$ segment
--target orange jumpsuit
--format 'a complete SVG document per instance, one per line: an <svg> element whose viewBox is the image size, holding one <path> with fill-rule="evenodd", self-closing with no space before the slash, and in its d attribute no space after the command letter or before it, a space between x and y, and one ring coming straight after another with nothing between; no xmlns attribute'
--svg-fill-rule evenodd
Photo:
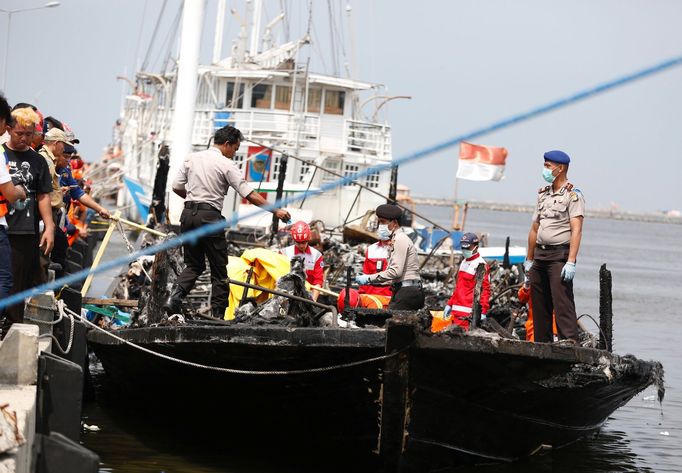
<svg viewBox="0 0 682 473"><path fill-rule="evenodd" d="M534 341L534 333L532 301L530 295L530 287L526 288L527 287L523 286L518 290L518 296L520 303L528 303L528 316L527 320L525 324L526 332L526 341ZM554 335L557 335L557 331L556 320L553 312L552 316L553 320L553 331Z"/></svg>

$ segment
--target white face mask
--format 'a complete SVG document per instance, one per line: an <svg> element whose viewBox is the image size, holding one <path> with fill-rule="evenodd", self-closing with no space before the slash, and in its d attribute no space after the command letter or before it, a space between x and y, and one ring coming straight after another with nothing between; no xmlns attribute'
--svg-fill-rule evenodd
<svg viewBox="0 0 682 473"><path fill-rule="evenodd" d="M467 249L462 249L462 253L465 259L467 259L473 256L473 250Z"/></svg>
<svg viewBox="0 0 682 473"><path fill-rule="evenodd" d="M390 239L390 237L391 233L387 224L380 224L378 225L377 234L379 239L383 241Z"/></svg>

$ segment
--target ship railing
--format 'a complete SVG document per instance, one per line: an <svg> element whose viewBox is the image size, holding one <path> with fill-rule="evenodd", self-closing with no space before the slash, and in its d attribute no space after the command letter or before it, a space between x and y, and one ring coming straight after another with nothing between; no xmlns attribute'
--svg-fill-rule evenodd
<svg viewBox="0 0 682 473"><path fill-rule="evenodd" d="M345 139L347 146L346 151L375 156L380 159L390 159L391 155L391 147L390 126L369 122L354 120L346 120L346 134Z"/></svg>
<svg viewBox="0 0 682 473"><path fill-rule="evenodd" d="M197 110L195 116L192 141L196 145L206 143L213 135L216 129L226 124L230 124L239 128L247 139L294 144L298 137L301 147L316 147L319 135L319 117L312 115L306 115L294 114L282 111L238 110Z"/></svg>
<svg viewBox="0 0 682 473"><path fill-rule="evenodd" d="M343 153L355 153L387 160L391 159L391 138L389 126L374 123L348 119L342 120L331 126L327 122L324 126L324 137L322 133L320 116L315 114L297 114L275 110L259 110L227 109L223 110L207 109L195 111L192 143L198 146L208 143L217 128L229 124L238 127L247 139L264 142L285 144L291 146L298 145L302 148L320 151Z"/></svg>

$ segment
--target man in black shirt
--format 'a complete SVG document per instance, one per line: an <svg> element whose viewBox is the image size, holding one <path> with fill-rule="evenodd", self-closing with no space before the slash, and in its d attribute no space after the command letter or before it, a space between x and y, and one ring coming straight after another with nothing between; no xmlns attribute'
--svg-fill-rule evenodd
<svg viewBox="0 0 682 473"><path fill-rule="evenodd" d="M10 139L4 146L10 173L14 184L24 186L27 196L25 200L15 202L6 216L10 243L12 250L12 264L14 284L10 294L14 294L32 287L36 276L32 273L40 269L40 251L47 255L52 251L54 236L54 226L49 195L52 190L52 182L48 167L43 157L29 147L35 132L35 126L39 119L38 115L29 108L20 108L11 112L12 122L9 129ZM24 303L8 307L3 325L3 334L14 322L23 323ZM41 238L39 228L40 219L44 222L44 231Z"/></svg>

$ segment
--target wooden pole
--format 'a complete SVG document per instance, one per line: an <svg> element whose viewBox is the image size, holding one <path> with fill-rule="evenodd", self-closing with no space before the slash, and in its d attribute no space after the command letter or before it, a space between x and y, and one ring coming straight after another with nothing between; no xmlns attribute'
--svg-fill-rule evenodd
<svg viewBox="0 0 682 473"><path fill-rule="evenodd" d="M120 217L121 212L117 210L112 217L107 232L104 237L95 257L89 273L83 285L81 292L82 296L86 296L94 277L93 271L98 265L105 251L111 237L115 229L115 223Z"/></svg>
<svg viewBox="0 0 682 473"><path fill-rule="evenodd" d="M159 231L126 219L119 216L121 212L118 212L110 218L114 221L119 221L124 224L135 228L152 234L164 238L168 235Z"/></svg>
<svg viewBox="0 0 682 473"><path fill-rule="evenodd" d="M339 294L327 289L314 285L310 285L311 289L313 289L325 294L339 298Z"/></svg>
<svg viewBox="0 0 682 473"><path fill-rule="evenodd" d="M406 350L395 356L386 359L383 371L379 444L379 452L383 461L384 471L388 473L394 473L399 471L400 460L403 450L406 437L405 429L410 401L409 385L410 361L410 352ZM390 354L406 349L414 340L416 336L417 321L416 317L399 315L388 319L386 333L385 354Z"/></svg>

